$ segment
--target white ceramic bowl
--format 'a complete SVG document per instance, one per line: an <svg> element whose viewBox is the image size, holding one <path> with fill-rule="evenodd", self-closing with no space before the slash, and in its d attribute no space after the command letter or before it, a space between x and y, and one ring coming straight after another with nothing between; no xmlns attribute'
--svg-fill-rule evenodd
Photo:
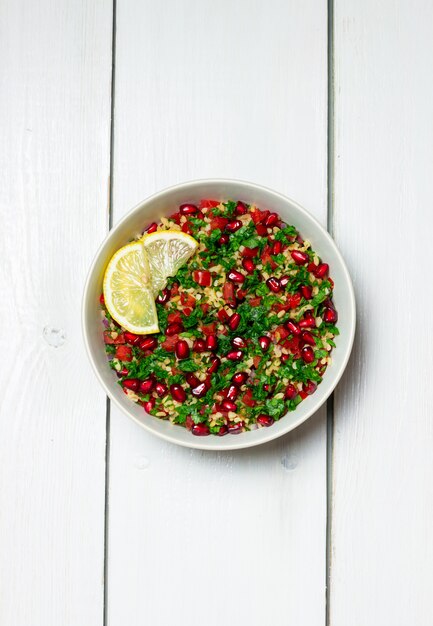
<svg viewBox="0 0 433 626"><path fill-rule="evenodd" d="M339 381L347 364L353 344L356 319L354 291L347 268L334 242L328 233L306 210L290 199L274 191L248 182L220 179L212 179L187 182L166 189L146 199L130 211L110 232L100 247L92 263L85 286L82 310L82 320L84 339L89 357L98 379L113 402L126 414L148 431L168 441L192 448L219 450L230 450L258 445L276 438L290 431L305 421L325 402ZM334 302L339 315L338 326L341 334L336 338L336 347L332 353L332 364L327 368L323 380L313 395L309 396L293 411L288 413L271 427L236 435L197 437L182 427L146 414L142 407L129 400L118 384L116 374L109 368L104 347L100 309L98 305L105 268L112 255L149 224L174 212L179 204L187 202L196 203L203 198L222 199L239 199L279 213L283 220L299 229L301 235L311 241L313 249L330 265L330 273L335 283Z"/></svg>

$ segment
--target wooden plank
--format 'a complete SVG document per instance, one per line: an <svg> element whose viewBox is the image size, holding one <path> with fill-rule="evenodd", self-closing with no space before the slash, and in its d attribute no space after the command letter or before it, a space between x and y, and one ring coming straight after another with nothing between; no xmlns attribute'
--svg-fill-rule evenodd
<svg viewBox="0 0 433 626"><path fill-rule="evenodd" d="M4 355L0 376L2 392L0 419L0 551L2 556L0 622L8 626L102 624L103 617L105 398L95 381L85 356L80 327L80 304L85 275L96 247L106 231L109 161L112 3L100 0L88 2L25 2L21 0L4 0L0 6L0 208L1 214L0 247L2 251L0 314Z"/></svg>
<svg viewBox="0 0 433 626"><path fill-rule="evenodd" d="M433 466L432 459L433 439L432 418L433 388L430 381L432 333L428 317L433 305L433 293L428 281L432 218L430 207L433 190L433 92L431 88L433 48L433 5L429 1L412 2L336 0L335 21L336 62L336 161L335 222L336 239L346 257L353 275L359 308L359 331L351 366L336 396L335 423L331 626L364 626L368 624L432 624L431 583L433 579Z"/></svg>
<svg viewBox="0 0 433 626"><path fill-rule="evenodd" d="M252 625L296 623L324 626L325 609L326 431L323 412L290 436L255 450L225 454L180 449L151 436L113 409L111 435L108 588L108 623L112 626L147 623L157 626L173 623L210 626L243 622ZM267 3L193 1L165 3L129 1L118 4L115 107L114 216L116 222L127 209L157 189L182 180L211 176L249 179L274 187L296 198L326 223L326 179L327 27L326 4L308 0L301 5L274 0Z"/></svg>

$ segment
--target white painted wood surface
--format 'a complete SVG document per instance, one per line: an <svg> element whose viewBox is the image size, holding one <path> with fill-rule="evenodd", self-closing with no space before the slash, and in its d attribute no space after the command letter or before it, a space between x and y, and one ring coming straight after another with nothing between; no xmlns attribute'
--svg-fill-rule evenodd
<svg viewBox="0 0 433 626"><path fill-rule="evenodd" d="M105 397L96 384L84 353L80 325L80 301L85 276L96 246L107 230L107 201L109 161L112 4L101 0L85 2L4 0L0 5L0 284L1 288L0 311L3 357L0 375L2 394L0 405L0 623L5 626L97 626L102 624L103 604L105 443Z"/></svg>
<svg viewBox="0 0 433 626"><path fill-rule="evenodd" d="M296 624L323 625L325 618L326 428L323 412L282 441L243 453L211 454L177 448L153 437L113 409L111 426L108 555L108 622L109 626L185 624L192 626L244 623L252 626ZM163 186L192 178L224 176L254 180L292 195L326 223L327 4L309 0L301 4L274 0L268 3L193 1L160 3L151 1L125 0L118 3L117 30L114 163L114 223L135 203Z"/></svg>
<svg viewBox="0 0 433 626"><path fill-rule="evenodd" d="M433 578L433 431L432 422L433 388L431 381L433 336L429 319L433 304L433 293L430 282L433 179L433 3L426 1L413 2L336 0L335 21L336 49L336 145L335 236L353 274L359 306L359 333L351 366L337 392L335 410L332 579L331 584L331 626L363 626L377 624L430 626L433 622L432 584Z"/></svg>

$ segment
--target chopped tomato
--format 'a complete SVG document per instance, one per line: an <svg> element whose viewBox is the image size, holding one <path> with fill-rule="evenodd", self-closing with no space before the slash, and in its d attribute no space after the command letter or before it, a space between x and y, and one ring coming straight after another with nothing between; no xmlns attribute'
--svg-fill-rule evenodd
<svg viewBox="0 0 433 626"><path fill-rule="evenodd" d="M269 245L266 245L261 255L261 259L263 264L266 265L268 262L273 270L277 268L277 264L274 260L271 255L271 249Z"/></svg>
<svg viewBox="0 0 433 626"><path fill-rule="evenodd" d="M285 348L289 349L292 354L296 357L300 357L300 352L299 337L295 336L291 338L293 339L286 339L283 345Z"/></svg>
<svg viewBox="0 0 433 626"><path fill-rule="evenodd" d="M253 210L251 210L251 217L255 224L258 224L264 222L269 215L270 213L268 210L262 211L256 208Z"/></svg>
<svg viewBox="0 0 433 626"><path fill-rule="evenodd" d="M210 272L206 270L195 270L193 273L193 278L195 282L201 286L206 287L207 287L211 286L212 282L212 277Z"/></svg>
<svg viewBox="0 0 433 626"><path fill-rule="evenodd" d="M259 306L261 303L262 299L260 296L256 296L248 300L251 307Z"/></svg>
<svg viewBox="0 0 433 626"><path fill-rule="evenodd" d="M205 199L200 201L199 206L200 209L207 208L212 208L217 206L221 203L218 201L209 199Z"/></svg>
<svg viewBox="0 0 433 626"><path fill-rule="evenodd" d="M259 355L255 355L253 358L253 364L255 368L258 368L260 364L261 360L261 357Z"/></svg>
<svg viewBox="0 0 433 626"><path fill-rule="evenodd" d="M298 293L294 293L296 294L291 294L287 296L287 301L291 309L293 309L299 306L301 299L301 295Z"/></svg>
<svg viewBox="0 0 433 626"><path fill-rule="evenodd" d="M169 216L169 219L174 220L176 224L180 225L180 220L181 216L179 212L176 212Z"/></svg>
<svg viewBox="0 0 433 626"><path fill-rule="evenodd" d="M119 333L117 337L113 338L111 335L111 331L104 331L104 341L106 344L113 345L124 344L125 342L124 334L123 333Z"/></svg>
<svg viewBox="0 0 433 626"><path fill-rule="evenodd" d="M195 422L193 420L190 414L186 417L185 426L187 430L191 430Z"/></svg>
<svg viewBox="0 0 433 626"><path fill-rule="evenodd" d="M286 312L292 308L288 302L287 301L283 303L281 303L277 302L272 305L272 310L277 313L283 310L283 311L287 311Z"/></svg>
<svg viewBox="0 0 433 626"><path fill-rule="evenodd" d="M229 220L225 218L219 216L215 216L217 217L212 217L210 224L211 228L211 230L215 230L217 229L224 230L225 226L228 224Z"/></svg>
<svg viewBox="0 0 433 626"><path fill-rule="evenodd" d="M286 339L289 335L290 334L288 330L282 325L279 326L278 325L274 332L275 337L278 341ZM279 339L276 338L279 336Z"/></svg>
<svg viewBox="0 0 433 626"><path fill-rule="evenodd" d="M229 318L229 316L225 309L220 309L217 314L219 321L223 323L227 322Z"/></svg>
<svg viewBox="0 0 433 626"><path fill-rule="evenodd" d="M217 326L215 322L212 323L208 325L204 325L201 330L202 330L203 334L208 335L212 335L216 333L216 326Z"/></svg>
<svg viewBox="0 0 433 626"><path fill-rule="evenodd" d="M182 292L181 297L181 302L183 306L185 306L193 308L196 306L196 300L191 294L184 292Z"/></svg>
<svg viewBox="0 0 433 626"><path fill-rule="evenodd" d="M168 315L167 319L168 323L182 323L182 316L180 312L181 311L176 311L169 314Z"/></svg>
<svg viewBox="0 0 433 626"><path fill-rule="evenodd" d="M256 230L259 236L266 236L267 234L267 228L262 223L258 223L257 225L256 223Z"/></svg>
<svg viewBox="0 0 433 626"><path fill-rule="evenodd" d="M253 258L258 255L257 254L259 250L259 248L258 247L252 248L245 247L241 253L242 256L245 257L249 258Z"/></svg>
<svg viewBox="0 0 433 626"><path fill-rule="evenodd" d="M116 358L117 358L122 361L131 361L132 359L132 348L128 346L124 345L119 345L116 350L115 354Z"/></svg>
<svg viewBox="0 0 433 626"><path fill-rule="evenodd" d="M183 309L183 313L186 317L187 316L191 315L192 311L192 308L188 307L186 307Z"/></svg>
<svg viewBox="0 0 433 626"><path fill-rule="evenodd" d="M235 287L233 283L231 282L225 282L223 288L223 297L225 301L229 304L235 304Z"/></svg>
<svg viewBox="0 0 433 626"><path fill-rule="evenodd" d="M179 341L179 336L177 334L170 336L166 337L165 341L161 344L162 348L167 351L172 352L174 352L176 343Z"/></svg>
<svg viewBox="0 0 433 626"><path fill-rule="evenodd" d="M186 221L182 226L181 228L182 232L192 235L192 231L190 225L188 221Z"/></svg>
<svg viewBox="0 0 433 626"><path fill-rule="evenodd" d="M201 304L200 306L202 310L204 315L205 315L209 312L210 308L210 305L207 303L203 303L205 304Z"/></svg>
<svg viewBox="0 0 433 626"><path fill-rule="evenodd" d="M256 405L256 401L253 398L252 390L250 387L245 393L243 397L243 401L246 405L250 407L254 407Z"/></svg>

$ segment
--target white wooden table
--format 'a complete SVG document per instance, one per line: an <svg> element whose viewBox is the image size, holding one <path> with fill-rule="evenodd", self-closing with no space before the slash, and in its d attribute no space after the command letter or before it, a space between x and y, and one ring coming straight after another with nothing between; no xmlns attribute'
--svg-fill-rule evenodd
<svg viewBox="0 0 433 626"><path fill-rule="evenodd" d="M329 0L217 0L118 0L114 7L111 0L3 0L0 4L0 312L2 335L0 465L0 625L5 626L271 626L430 626L433 622L433 431L431 242L433 181L433 3L429 0ZM254 450L214 454L178 448L150 436L108 404L86 360L80 330L80 302L85 274L95 251L110 226L141 199L170 184L199 177L230 177L254 181L277 189L299 201L331 230L350 267L357 295L359 327L352 360L331 404L287 437Z"/></svg>

